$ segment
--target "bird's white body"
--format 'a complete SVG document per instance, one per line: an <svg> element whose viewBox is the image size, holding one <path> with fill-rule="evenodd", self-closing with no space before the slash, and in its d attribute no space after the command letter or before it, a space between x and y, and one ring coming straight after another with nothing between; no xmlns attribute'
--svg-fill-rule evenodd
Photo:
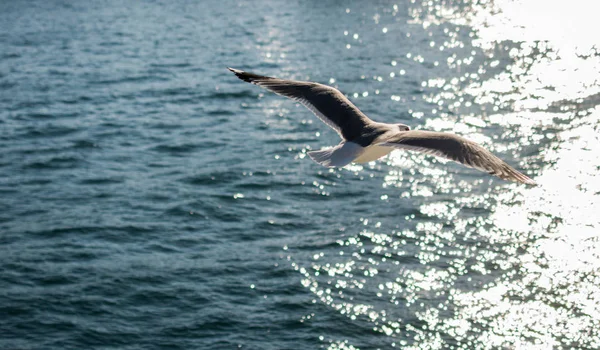
<svg viewBox="0 0 600 350"><path fill-rule="evenodd" d="M373 146L366 147L361 155L353 160L353 162L358 163L365 163L373 161L385 156L392 152L394 148L382 146L373 145Z"/></svg>

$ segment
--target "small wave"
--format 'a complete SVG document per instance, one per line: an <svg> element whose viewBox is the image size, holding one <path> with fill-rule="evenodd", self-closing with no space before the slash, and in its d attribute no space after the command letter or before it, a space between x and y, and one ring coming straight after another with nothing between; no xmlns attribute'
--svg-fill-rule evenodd
<svg viewBox="0 0 600 350"><path fill-rule="evenodd" d="M46 185L52 183L52 180L47 178L33 178L35 179L24 180L19 183L22 185Z"/></svg>
<svg viewBox="0 0 600 350"><path fill-rule="evenodd" d="M291 231L298 230L304 231L316 227L314 223L299 221L301 220L284 222L277 220L269 220L255 223L253 227L257 230L264 231L277 231L286 233Z"/></svg>
<svg viewBox="0 0 600 350"><path fill-rule="evenodd" d="M108 241L115 241L120 242L125 241L133 237L139 237L140 234L145 234L155 232L157 229L151 226L129 225L124 225L120 226L83 226L63 227L51 228L25 232L28 234L39 236L50 239L63 236L67 236L73 234L77 235L86 234L100 234L97 236Z"/></svg>
<svg viewBox="0 0 600 350"><path fill-rule="evenodd" d="M23 165L23 168L28 169L70 169L75 167L83 161L79 158L68 156L64 157L53 157L47 160L40 161L36 161L29 163Z"/></svg>
<svg viewBox="0 0 600 350"><path fill-rule="evenodd" d="M113 41L105 41L107 42L102 42L98 44L98 46L103 47L110 47L123 46L124 44L123 42Z"/></svg>
<svg viewBox="0 0 600 350"><path fill-rule="evenodd" d="M36 279L36 283L37 283L42 286L53 286L66 285L71 284L75 282L72 278L68 278L67 276L57 275L53 275L55 276L44 276L38 279Z"/></svg>
<svg viewBox="0 0 600 350"><path fill-rule="evenodd" d="M240 180L244 175L238 172L228 171L223 171L221 172L215 172L191 176L178 180L184 183L192 185L209 185L230 183L236 181Z"/></svg>
<svg viewBox="0 0 600 350"><path fill-rule="evenodd" d="M287 144L292 143L303 143L301 144L311 143L315 141L315 139L314 138L310 138L302 137L302 135L291 135L289 136L277 137L273 139L267 139L262 142L264 142L268 144L276 144L283 143Z"/></svg>
<svg viewBox="0 0 600 350"><path fill-rule="evenodd" d="M74 140L73 143L72 148L75 149L83 149L98 148L99 146L95 142L87 140Z"/></svg>
<svg viewBox="0 0 600 350"><path fill-rule="evenodd" d="M200 145L196 144L191 144L187 143L189 144L172 145L166 144L159 145L152 148L152 150L162 153L177 154L186 153L190 153L200 148Z"/></svg>
<svg viewBox="0 0 600 350"><path fill-rule="evenodd" d="M15 119L24 120L47 120L54 119L69 118L69 119L77 117L81 115L78 113L52 113L36 112L32 112L34 113L30 113L15 117L17 118Z"/></svg>
<svg viewBox="0 0 600 350"><path fill-rule="evenodd" d="M147 89L133 95L129 95L117 96L123 98L130 98L132 99L142 97L151 97L155 98L166 97L185 96L185 98L191 98L195 96L198 92L192 88L186 87L170 87L172 88L155 89L157 88Z"/></svg>
<svg viewBox="0 0 600 350"><path fill-rule="evenodd" d="M236 115L236 113L230 110L216 109L218 110L213 110L205 112L204 114L212 116L229 116Z"/></svg>
<svg viewBox="0 0 600 350"><path fill-rule="evenodd" d="M0 82L0 90L7 90L12 88L18 85L14 82L5 81L7 82Z"/></svg>
<svg viewBox="0 0 600 350"><path fill-rule="evenodd" d="M163 213L164 215L169 216L188 217L198 219L207 219L207 218L204 214L190 209L186 206L182 205L177 205L166 209Z"/></svg>
<svg viewBox="0 0 600 350"><path fill-rule="evenodd" d="M207 95L203 95L202 98L205 99L228 99L251 98L256 98L257 94L256 92L249 90L241 90L243 91L233 92L214 92Z"/></svg>
<svg viewBox="0 0 600 350"><path fill-rule="evenodd" d="M293 188L298 187L298 188L304 186L299 182L288 182L267 180L263 180L262 182L255 181L251 181L238 184L235 185L234 189L241 191L246 190L263 190L272 189L270 190L279 189L289 189ZM253 175L250 179L255 178Z"/></svg>
<svg viewBox="0 0 600 350"><path fill-rule="evenodd" d="M94 178L84 179L79 181L79 184L86 185L106 185L123 183L125 179L118 177L109 177L105 178Z"/></svg>
<svg viewBox="0 0 600 350"><path fill-rule="evenodd" d="M166 216L173 216L195 221L199 220L204 221L208 220L212 221L231 222L239 222L243 220L243 215L231 210L225 210L223 206L207 202L196 204L176 205L167 209L162 214ZM233 196L229 197L233 200Z"/></svg>
<svg viewBox="0 0 600 350"><path fill-rule="evenodd" d="M25 109L41 107L47 107L49 104L49 102L44 100L39 100L37 101L30 101L20 102L14 105L14 107L9 107L8 110L13 111L19 111Z"/></svg>
<svg viewBox="0 0 600 350"><path fill-rule="evenodd" d="M46 126L42 128L35 128L27 131L18 137L23 138L37 138L56 137L60 137L76 133L81 129L72 127L62 126L54 126Z"/></svg>
<svg viewBox="0 0 600 350"><path fill-rule="evenodd" d="M150 75L140 75L138 76L129 76L121 78L114 79L94 80L90 81L89 84L96 85L112 85L126 83L154 82L167 81L170 79L162 77Z"/></svg>
<svg viewBox="0 0 600 350"><path fill-rule="evenodd" d="M78 97L70 99L60 100L61 103L68 104L75 104L89 102L94 100L94 99L88 96L78 96ZM98 103L102 101L96 101Z"/></svg>
<svg viewBox="0 0 600 350"><path fill-rule="evenodd" d="M15 188L0 188L0 194L2 195L6 195L17 194L19 191ZM0 221L2 220L1 218Z"/></svg>
<svg viewBox="0 0 600 350"><path fill-rule="evenodd" d="M151 64L150 67L157 68L184 68L192 66L190 65L192 64L185 62L181 62L183 63L159 63Z"/></svg>
<svg viewBox="0 0 600 350"><path fill-rule="evenodd" d="M1 54L0 59L7 59L20 58L21 56L20 54L16 53L6 53L2 55Z"/></svg>
<svg viewBox="0 0 600 350"><path fill-rule="evenodd" d="M177 252L180 250L173 247L163 244L154 242L144 247L150 251L162 253L172 253Z"/></svg>

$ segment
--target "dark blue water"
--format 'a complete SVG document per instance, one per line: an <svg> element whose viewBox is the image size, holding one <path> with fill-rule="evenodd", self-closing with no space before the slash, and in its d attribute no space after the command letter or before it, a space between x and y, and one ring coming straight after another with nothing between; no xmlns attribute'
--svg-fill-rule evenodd
<svg viewBox="0 0 600 350"><path fill-rule="evenodd" d="M285 349L600 348L600 250L598 246L600 175L600 87L597 78L600 56L581 12L550 7L572 26L583 23L581 31L553 33L543 14L530 16L531 28L519 21L512 1L486 5L450 1L362 2L220 1L69 2L55 1L3 1L0 8L0 349ZM339 143L336 135L301 106L238 80L225 68L229 66L281 78L309 79L339 87L372 119L461 134L479 142L541 184L535 188L509 183L427 155L398 151L379 162L332 171L306 158L306 152ZM548 24L548 38L537 35Z"/></svg>

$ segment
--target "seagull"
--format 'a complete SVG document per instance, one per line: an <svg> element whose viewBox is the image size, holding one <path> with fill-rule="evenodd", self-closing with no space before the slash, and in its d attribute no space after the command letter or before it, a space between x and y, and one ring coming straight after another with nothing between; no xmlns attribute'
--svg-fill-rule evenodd
<svg viewBox="0 0 600 350"><path fill-rule="evenodd" d="M502 179L532 185L536 184L532 179L518 171L480 145L463 137L451 133L415 130L404 124L392 124L376 122L370 119L355 106L345 95L335 88L319 83L281 79L259 75L232 68L227 68L240 79L296 101L303 105L311 111L321 120L339 134L342 140L337 146L315 151L307 152L311 159L325 167L343 167L351 163L364 163L373 161L385 156L396 149L420 152L448 159L493 175Z"/></svg>

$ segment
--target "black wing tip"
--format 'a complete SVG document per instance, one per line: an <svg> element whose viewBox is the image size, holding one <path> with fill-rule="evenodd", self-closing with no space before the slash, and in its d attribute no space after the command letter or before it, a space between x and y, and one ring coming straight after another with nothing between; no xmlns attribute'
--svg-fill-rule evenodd
<svg viewBox="0 0 600 350"><path fill-rule="evenodd" d="M227 67L227 69L235 74L239 74L244 73L243 71L230 67Z"/></svg>
<svg viewBox="0 0 600 350"><path fill-rule="evenodd" d="M523 174L523 178L519 178L512 181L516 181L523 184L535 186L538 186L538 184L530 178L524 175Z"/></svg>
<svg viewBox="0 0 600 350"><path fill-rule="evenodd" d="M509 180L528 185L536 186L538 185L536 182L526 175L520 172L509 166L507 166L507 167L504 174L501 174L504 176L498 176L504 178L505 180Z"/></svg>
<svg viewBox="0 0 600 350"><path fill-rule="evenodd" d="M250 75L252 75L244 71L236 69L229 67L227 67L228 70L232 72L240 79L247 82L251 83L253 80Z"/></svg>
<svg viewBox="0 0 600 350"><path fill-rule="evenodd" d="M538 186L538 184L530 178L529 177L525 177L527 178L521 182L528 185L537 186Z"/></svg>
<svg viewBox="0 0 600 350"><path fill-rule="evenodd" d="M516 170L512 169L514 173L511 176L514 182L515 181L528 185L537 186L536 182L526 175Z"/></svg>
<svg viewBox="0 0 600 350"><path fill-rule="evenodd" d="M515 174L499 174L492 172L489 173L489 174L500 178L507 181L510 181L533 186L538 186L538 184L530 178L527 176L521 173Z"/></svg>
<svg viewBox="0 0 600 350"><path fill-rule="evenodd" d="M240 79L246 82L250 83L254 83L257 81L273 79L273 78L265 76L263 76L251 73L236 69L235 68L227 67L228 70L232 72Z"/></svg>

